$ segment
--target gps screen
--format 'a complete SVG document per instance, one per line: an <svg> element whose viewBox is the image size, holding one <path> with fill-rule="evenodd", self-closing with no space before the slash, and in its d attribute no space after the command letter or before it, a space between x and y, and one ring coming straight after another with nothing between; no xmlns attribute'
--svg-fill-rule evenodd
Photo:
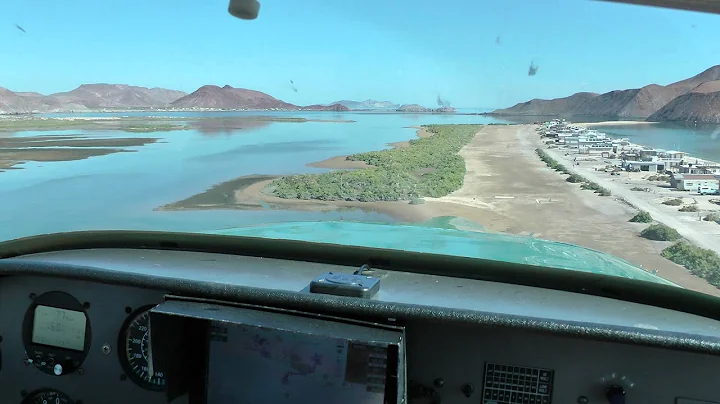
<svg viewBox="0 0 720 404"><path fill-rule="evenodd" d="M284 330L253 326L215 323L213 329L209 352L207 404L258 403L285 403L332 402L372 404L382 404L384 400L387 370L388 346L383 344L373 344Z"/></svg>

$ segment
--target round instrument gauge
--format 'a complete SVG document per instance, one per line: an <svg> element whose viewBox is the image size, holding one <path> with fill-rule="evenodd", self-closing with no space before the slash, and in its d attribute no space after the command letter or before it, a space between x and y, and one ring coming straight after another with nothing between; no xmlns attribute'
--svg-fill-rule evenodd
<svg viewBox="0 0 720 404"><path fill-rule="evenodd" d="M89 352L92 340L91 331L91 323L84 304L71 295L58 291L51 291L35 297L25 313L22 329L22 336L28 363L33 365L36 369L53 376L63 376L74 372L79 369Z"/></svg>
<svg viewBox="0 0 720 404"><path fill-rule="evenodd" d="M23 399L22 404L74 404L73 400L65 394L59 391L48 389L41 389L30 393Z"/></svg>
<svg viewBox="0 0 720 404"><path fill-rule="evenodd" d="M150 323L149 312L155 305L148 305L140 308L131 313L124 323L119 334L118 349L121 364L128 377L139 386L148 390L161 391L165 389L165 380L163 370L154 368L152 358L152 351L150 343Z"/></svg>

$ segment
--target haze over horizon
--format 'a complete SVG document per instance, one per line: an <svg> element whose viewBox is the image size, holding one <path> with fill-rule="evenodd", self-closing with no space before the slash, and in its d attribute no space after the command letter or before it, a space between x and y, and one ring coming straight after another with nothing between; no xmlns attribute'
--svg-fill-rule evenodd
<svg viewBox="0 0 720 404"><path fill-rule="evenodd" d="M242 22L227 15L227 1L213 0L203 3L188 0L147 2L100 3L81 0L62 4L46 1L8 0L0 17L0 34L7 39L0 53L3 61L1 86L14 91L48 93L65 92L87 83L125 84L193 92L206 83L253 89L297 105L371 99L434 106L439 95L461 109L507 107L530 99L564 97L580 91L601 93L617 89L636 88L652 83L667 84L698 74L719 62L720 16L600 2L570 0L530 2L511 0L499 4L487 1L453 0L438 9L435 3L401 1L386 3L378 0L337 2L314 0L294 2L263 1L259 20ZM531 61L539 68L534 77L527 74Z"/></svg>

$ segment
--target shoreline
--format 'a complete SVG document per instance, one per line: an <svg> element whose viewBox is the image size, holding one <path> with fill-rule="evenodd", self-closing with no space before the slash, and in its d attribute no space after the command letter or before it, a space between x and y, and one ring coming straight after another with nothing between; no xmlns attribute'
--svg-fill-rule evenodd
<svg viewBox="0 0 720 404"><path fill-rule="evenodd" d="M12 116L10 117L0 117L0 135L10 132L68 130L114 130L140 133L159 132L166 132L182 130L197 130L204 133L209 133L240 129L245 129L260 125L268 125L272 123L306 123L310 122L331 123L352 123L357 122L352 120L332 119L310 119L302 117L246 116L212 117L172 116L105 116L101 117L93 116L52 117L36 116Z"/></svg>
<svg viewBox="0 0 720 404"><path fill-rule="evenodd" d="M435 217L425 205L412 205L407 201L385 201L375 202L307 200L282 198L269 194L265 190L273 181L283 176L248 175L218 184L203 192L182 200L161 206L155 209L161 211L203 210L212 209L230 209L249 210L284 209L300 211L326 212L335 210L356 209L366 212L385 214L401 221L414 222L420 222ZM326 159L306 164L307 167L322 168L334 170L352 170L373 167L363 161L346 160L349 155L340 155ZM422 127L412 126L416 131L416 138L425 138L433 135ZM391 148L401 148L410 146L410 140L388 143ZM232 203L216 201L220 196L229 195L228 191L232 191ZM197 199L208 199L203 203L197 203Z"/></svg>
<svg viewBox="0 0 720 404"><path fill-rule="evenodd" d="M604 121L602 122L582 122L572 123L572 125L588 128L592 128L600 126L610 126L614 125L621 126L650 125L655 125L663 122L630 121ZM672 149L685 154L685 159L692 160L694 165L720 165L720 160L712 160L705 158L695 156L678 149ZM628 140L628 145L622 147L630 149L634 148L639 149L647 148L658 150L662 149L651 145L635 143ZM617 139L627 139L618 134L606 133L601 129L596 129L598 132L606 134L608 138ZM532 126L538 126L534 124L526 124ZM576 153L575 155L580 155Z"/></svg>
<svg viewBox="0 0 720 404"><path fill-rule="evenodd" d="M602 126L606 126L615 125L622 126L629 125L627 126L638 125L653 125L661 122L639 121L603 121L601 122L578 123L576 125L588 127Z"/></svg>

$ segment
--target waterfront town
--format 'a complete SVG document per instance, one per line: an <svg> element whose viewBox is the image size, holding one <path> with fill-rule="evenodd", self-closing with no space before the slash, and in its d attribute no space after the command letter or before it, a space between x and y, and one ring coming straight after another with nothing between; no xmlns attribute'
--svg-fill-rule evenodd
<svg viewBox="0 0 720 404"><path fill-rule="evenodd" d="M590 165L596 170L608 172L612 175L624 174L625 178L635 181L645 179L657 180L669 183L669 187L674 190L695 192L699 194L719 194L720 182L720 164L688 155L684 152L675 150L663 150L631 143L627 138L614 138L581 124L574 124L558 118L541 124L535 129L549 148L555 148L565 152L565 156L572 156L573 166Z"/></svg>

